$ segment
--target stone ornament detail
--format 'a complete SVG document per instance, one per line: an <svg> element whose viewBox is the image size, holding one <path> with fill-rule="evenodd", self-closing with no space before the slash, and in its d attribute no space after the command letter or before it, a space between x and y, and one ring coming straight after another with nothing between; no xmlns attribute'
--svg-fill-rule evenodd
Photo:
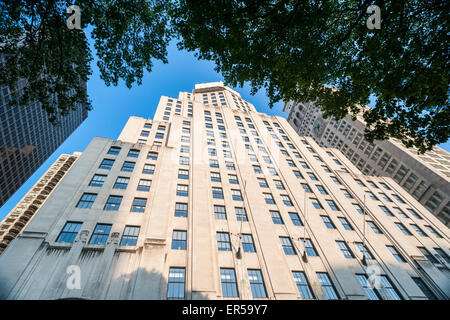
<svg viewBox="0 0 450 320"><path fill-rule="evenodd" d="M107 243L107 245L112 244L117 245L119 242L120 237L120 233L118 232L112 232L110 237Z"/></svg>
<svg viewBox="0 0 450 320"><path fill-rule="evenodd" d="M79 235L78 239L74 241L76 242L75 243L81 242L85 244L86 242L87 244L89 233L91 233L87 230L82 230Z"/></svg>

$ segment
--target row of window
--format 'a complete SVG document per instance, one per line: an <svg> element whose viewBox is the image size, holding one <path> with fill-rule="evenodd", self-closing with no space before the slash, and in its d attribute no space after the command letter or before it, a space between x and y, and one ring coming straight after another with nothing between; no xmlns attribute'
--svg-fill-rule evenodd
<svg viewBox="0 0 450 320"><path fill-rule="evenodd" d="M56 240L58 242L64 242L73 243L81 227L82 223L68 221ZM108 224L97 224L89 242L91 244L106 244L112 225ZM136 244L140 228L139 226L126 226L122 238L120 245L124 246L129 245L134 246ZM186 250L187 231L183 230L174 230L172 240L172 249L177 249ZM219 251L231 251L231 246L230 235L226 232L217 232L217 246ZM252 235L243 233L240 237L244 252L254 252L256 251ZM285 254L290 255L296 255L297 251L289 237L280 237L280 241ZM319 256L310 238L301 238L305 251L308 256ZM345 241L336 241L338 247L346 258L355 258L355 256ZM360 242L355 242L355 245L368 261L375 259L372 253ZM431 263L440 264L441 262L424 247L417 247L421 252ZM387 245L388 250L390 251L398 262L406 262L405 258L402 256L394 246ZM180 213L176 216L183 216L187 215L187 204L177 204L176 212ZM433 248L446 263L450 263L450 258L442 248ZM215 216L221 218L225 211L225 207L219 206L215 206ZM245 208L236 208L236 215L238 219L246 218ZM277 220L281 219L278 212L272 219ZM298 216L293 221L294 225L297 218L300 223Z"/></svg>

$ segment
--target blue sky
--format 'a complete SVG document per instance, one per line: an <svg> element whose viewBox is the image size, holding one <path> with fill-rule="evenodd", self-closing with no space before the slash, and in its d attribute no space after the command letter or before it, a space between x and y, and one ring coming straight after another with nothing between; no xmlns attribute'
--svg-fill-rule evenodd
<svg viewBox="0 0 450 320"><path fill-rule="evenodd" d="M2 220L32 187L58 157L62 153L70 154L76 151L83 151L92 139L96 136L117 139L128 118L133 115L152 119L161 95L177 98L179 91L191 91L196 83L215 81L221 81L222 77L214 71L214 63L196 60L194 54L183 51L178 51L174 41L169 47L168 56L169 64L155 62L151 73L145 73L142 85L128 89L122 82L116 87L107 87L100 78L95 62L92 63L93 73L87 87L89 96L92 101L93 110L89 112L89 116L83 123L28 180L0 209L0 220ZM258 111L271 115L285 115L282 111L282 103L277 103L271 110L268 106L268 100L263 89L254 96L250 95L250 87L247 85L242 88L232 88L240 93L243 99L252 103ZM440 146L446 150L450 151L450 141Z"/></svg>
<svg viewBox="0 0 450 320"><path fill-rule="evenodd" d="M22 186L0 209L0 221L6 216L61 154L84 150L92 139L96 136L117 139L129 116L153 117L161 95L177 98L180 91L192 91L196 83L216 81L222 81L221 75L214 71L215 64L210 62L197 60L193 54L186 51L178 51L174 41L169 46L168 57L169 63L165 64L155 61L151 74L146 72L141 86L135 85L129 90L123 82L116 86L107 87L100 78L95 61L92 62L93 73L87 85L89 97L92 101L93 110L89 112L88 118L82 124ZM261 112L272 115L285 115L282 111L282 103L277 103L271 110L268 106L268 99L263 91L258 92L255 96L250 95L250 89L248 85L243 88L233 88L241 94L243 99L252 103Z"/></svg>

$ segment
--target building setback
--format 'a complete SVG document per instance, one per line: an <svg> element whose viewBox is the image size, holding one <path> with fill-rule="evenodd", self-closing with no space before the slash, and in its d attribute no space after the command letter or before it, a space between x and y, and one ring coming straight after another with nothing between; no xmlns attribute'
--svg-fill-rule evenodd
<svg viewBox="0 0 450 320"><path fill-rule="evenodd" d="M13 106L8 103L16 91L20 91L27 80L20 80L15 91L11 92L10 88L4 86L0 88L0 208L22 185L50 156L88 116L88 111L84 106L80 106L75 110L71 111L67 116L61 117L59 125L54 126L48 120L46 111L42 109L40 102L34 102L24 106Z"/></svg>
<svg viewBox="0 0 450 320"><path fill-rule="evenodd" d="M366 175L385 176L391 177L417 200L449 227L450 223L450 154L436 145L433 150L419 156L416 149L407 149L398 139L377 140L369 144L363 137L365 126L364 120L359 115L355 121L348 115L341 120L337 121L331 118L325 119L319 105L315 103L298 103L290 101L285 103L283 109L288 115L288 120L299 135L312 137L320 146L337 148L360 170Z"/></svg>
<svg viewBox="0 0 450 320"><path fill-rule="evenodd" d="M161 96L154 120L131 116L117 140L94 138L20 236L11 242L0 258L0 297L4 299L51 299L72 298L95 299L433 299L449 299L449 229L390 178L365 176L336 149L326 149L317 145L312 138L299 136L284 118L259 113L237 93L220 83L197 84L192 92L180 92L178 99ZM375 270L380 276L374 290L368 282L368 276Z"/></svg>
<svg viewBox="0 0 450 320"><path fill-rule="evenodd" d="M56 186L81 153L75 153L72 155L62 154L15 207L6 216L0 224L0 255L12 240L16 238L31 220Z"/></svg>

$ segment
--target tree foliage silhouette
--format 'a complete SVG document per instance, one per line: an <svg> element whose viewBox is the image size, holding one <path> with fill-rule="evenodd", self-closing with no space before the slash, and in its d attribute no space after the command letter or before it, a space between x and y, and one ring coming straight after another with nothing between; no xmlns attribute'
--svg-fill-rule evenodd
<svg viewBox="0 0 450 320"><path fill-rule="evenodd" d="M82 29L90 25L101 76L106 85L116 85L122 79L129 88L135 83L141 84L144 70L151 71L153 60L159 60L167 64L167 47L170 39L176 39L179 48L194 52L199 59L212 60L228 85L240 86L249 81L253 93L262 88L266 89L271 105L279 100L317 101L326 115L340 119L349 113L354 117L361 115L366 123L365 138L370 141L397 138L408 147L416 147L421 152L431 149L433 145L447 141L450 135L450 112L448 106L448 34L445 2L434 0L351 1L347 0L314 1L284 0L279 1L259 0L210 1L162 0L97 0L89 1L78 1L82 14ZM18 102L39 100L53 121L79 103L88 105L89 101L79 83L87 80L90 74L91 49L82 30L69 30L66 25L68 1L9 0L0 4L0 51L6 62L0 68L0 82L14 88L19 79L28 79ZM369 30L366 25L368 6L378 4L381 10L381 29ZM365 107L372 96L376 100L374 108Z"/></svg>

